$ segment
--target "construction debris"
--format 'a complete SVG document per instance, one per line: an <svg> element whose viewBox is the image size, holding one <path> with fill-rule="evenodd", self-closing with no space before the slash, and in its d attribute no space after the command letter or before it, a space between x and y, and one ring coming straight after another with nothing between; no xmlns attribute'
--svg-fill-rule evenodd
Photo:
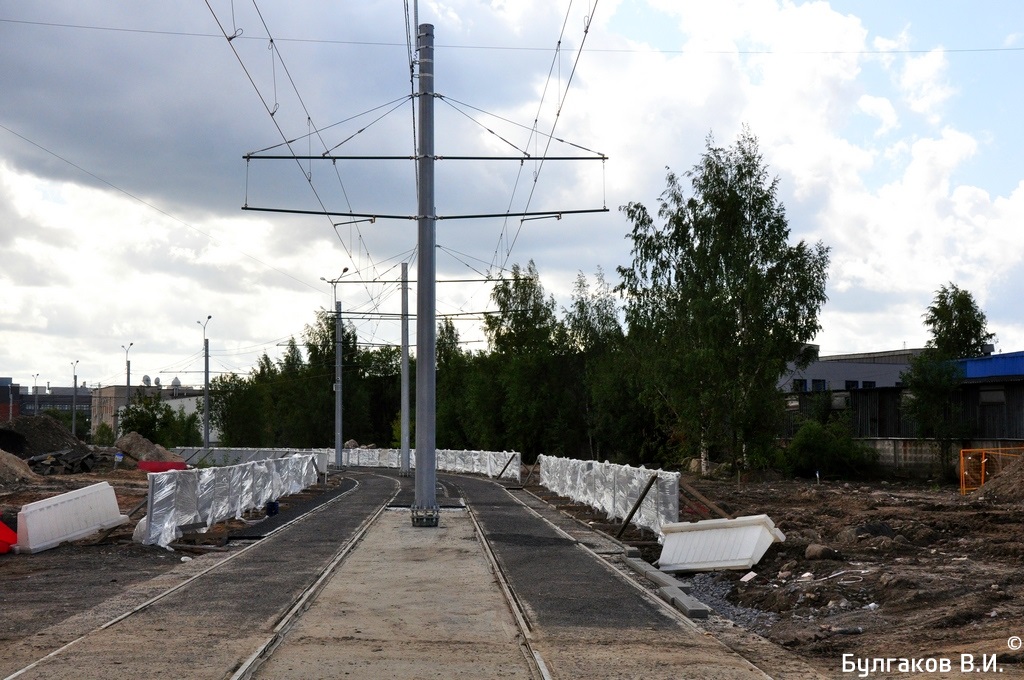
<svg viewBox="0 0 1024 680"><path fill-rule="evenodd" d="M83 452L75 449L67 449L60 451L34 456L26 461L33 471L41 475L64 474L71 474L91 471L96 464L97 460L96 456L90 451Z"/></svg>

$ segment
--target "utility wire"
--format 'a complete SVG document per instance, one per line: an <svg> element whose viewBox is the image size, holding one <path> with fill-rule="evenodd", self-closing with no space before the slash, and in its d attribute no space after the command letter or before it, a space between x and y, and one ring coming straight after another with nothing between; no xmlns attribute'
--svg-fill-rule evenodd
<svg viewBox="0 0 1024 680"><path fill-rule="evenodd" d="M277 107L269 105L239 53L209 1L206 0L206 4L238 62L255 90L284 144L293 156L297 155L292 146L293 142L285 132L276 118ZM310 128L308 135L316 134L324 148L327 149L327 143L319 133L319 129L312 125L312 117L279 50L275 49L273 51L281 62L282 67L303 110ZM296 159L296 164L306 180L317 202L325 213L327 211L326 205L313 183L311 174L303 168L300 160ZM270 46L274 46L274 38L258 6L254 0L253 5L268 36ZM332 226L350 260L355 263L356 259L353 255L352 250L337 231L336 226L332 221ZM351 213L351 206L344 188L344 184L335 164L334 168L348 207ZM360 246L366 246L360 229L355 227ZM377 268L366 248L366 258L372 270Z"/></svg>
<svg viewBox="0 0 1024 680"><path fill-rule="evenodd" d="M577 50L575 59L572 68L565 84L564 91L559 98L556 114L551 126L551 130L547 136L547 142L533 177L533 181L527 201L523 212L527 212L535 194L539 178L544 165L544 161L550 149L551 141L554 137L554 131L558 124L563 107L581 58L588 35L594 12L597 6L597 0L593 4L590 9L590 13L585 19L583 37ZM502 269L506 266L526 220L521 217L514 236L509 244L502 265ZM568 10L565 21L568 22Z"/></svg>
<svg viewBox="0 0 1024 680"><path fill-rule="evenodd" d="M585 51L592 53L631 54L680 54L786 56L899 55L915 55L932 53L936 48L863 49L859 50L780 50L770 49L754 50L718 49L591 48ZM176 37L219 39L224 36L214 33L132 28L58 22L50 22L5 18L0 18L0 23L6 23L41 27L171 36ZM364 41L318 38L277 37L276 42L375 47L405 47L406 43L383 41ZM435 43L436 48L463 50L529 52L549 52L551 48L543 46L455 44ZM989 53L1011 53L1024 51L1024 46L941 48L942 52L953 54ZM248 40L265 40L265 38L239 34L231 39Z"/></svg>

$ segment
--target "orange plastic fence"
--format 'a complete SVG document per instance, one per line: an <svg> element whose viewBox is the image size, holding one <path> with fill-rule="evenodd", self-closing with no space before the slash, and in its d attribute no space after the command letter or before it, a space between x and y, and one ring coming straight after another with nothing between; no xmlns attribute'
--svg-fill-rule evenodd
<svg viewBox="0 0 1024 680"><path fill-rule="evenodd" d="M998 474L1015 459L1024 454L1024 446L1014 448L996 448L962 449L960 453L960 487L962 495L979 488L990 478Z"/></svg>

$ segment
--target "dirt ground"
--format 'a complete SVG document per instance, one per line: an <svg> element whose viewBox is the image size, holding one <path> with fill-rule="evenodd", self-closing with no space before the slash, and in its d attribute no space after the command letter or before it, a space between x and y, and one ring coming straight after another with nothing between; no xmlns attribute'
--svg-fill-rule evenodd
<svg viewBox="0 0 1024 680"><path fill-rule="evenodd" d="M692 576L694 595L733 621L794 652L819 668L836 668L844 652L864 657L959 657L960 653L997 654L999 663L1011 676L1024 672L1024 654L1007 646L1011 636L1024 636L1024 500L1024 485L1006 478L987 495L981 492L962 497L954 487L898 482L846 483L785 480L738 483L686 478L697 489L733 515L767 514L786 535L786 542L773 545L756 567L754 579L741 583L742 571ZM0 555L0 645L25 639L140 582L169 571L205 548L170 551L130 543L131 530L143 512L99 542L96 536L35 555ZM113 468L113 460L101 457L99 467L90 473L44 477L37 481L0 483L0 517L14 529L20 505L105 479L114 486L123 514L131 511L145 498L145 472ZM614 533L603 516L552 495L540 487L528 487L567 513ZM659 550L651 535L629 529L623 538L640 546L645 559L656 560ZM214 546L223 541L229 526L182 540ZM824 558L808 559L807 550L812 543L830 548Z"/></svg>
<svg viewBox="0 0 1024 680"><path fill-rule="evenodd" d="M1024 482L1024 470L1018 469L984 490L961 497L958 487L909 482L819 483L803 480L744 482L683 478L733 516L767 514L786 535L786 542L774 544L753 569L757 576L741 583L746 571L691 575L694 596L737 623L794 652L821 669L839 669L843 653L863 657L952 658L957 666L962 654L997 655L1000 668L1011 675L1024 674L1024 656L1010 638L1024 636ZM568 500L550 497L549 501L585 522L612 530L601 515ZM660 553L652 535L630 530L622 538L639 546L645 559L654 563ZM827 548L821 558L809 559L808 548L813 543ZM680 522L701 519L681 512Z"/></svg>
<svg viewBox="0 0 1024 680"><path fill-rule="evenodd" d="M960 653L998 654L999 664L1021 669L1022 652L1008 648L1008 639L1024 634L1024 582L1020 560L1024 553L1024 503L978 499L979 493L962 497L958 489L887 483L862 484L852 483L815 484L798 481L762 483L737 488L737 484L694 481L696 487L737 515L768 514L788 539L773 546L754 569L759 575L748 583L738 581L743 574L719 574L712 580L728 586L728 602L772 614L752 626L761 634L810 658L835 660L850 652L859 657L959 657ZM827 559L807 559L807 548L814 543L834 550Z"/></svg>

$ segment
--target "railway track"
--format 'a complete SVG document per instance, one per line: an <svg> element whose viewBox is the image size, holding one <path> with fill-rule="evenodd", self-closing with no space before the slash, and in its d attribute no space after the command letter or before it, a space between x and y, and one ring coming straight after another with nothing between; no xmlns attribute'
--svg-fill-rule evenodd
<svg viewBox="0 0 1024 680"><path fill-rule="evenodd" d="M354 489L288 522L259 541L232 550L228 556L12 672L7 679L80 680L117 677L263 678L464 676L478 678L677 677L684 668L693 676L721 678L818 677L807 668L792 667L778 677L762 669L779 659L731 650L666 608L609 564L601 546L556 516L544 517L541 505L486 480L445 476L439 482L439 498L452 501L439 529L411 528L407 511L388 507L413 480L372 472L345 473L359 481ZM701 668L715 669L713 675L703 676Z"/></svg>

